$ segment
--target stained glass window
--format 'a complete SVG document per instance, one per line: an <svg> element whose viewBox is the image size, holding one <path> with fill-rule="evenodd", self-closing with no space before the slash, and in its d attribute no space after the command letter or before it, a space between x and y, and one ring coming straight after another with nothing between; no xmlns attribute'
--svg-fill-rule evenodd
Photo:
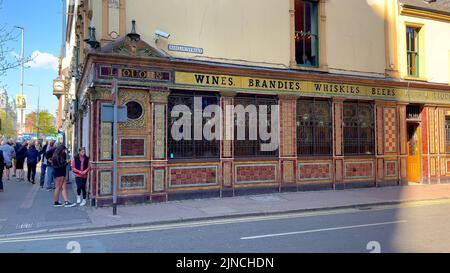
<svg viewBox="0 0 450 273"><path fill-rule="evenodd" d="M297 106L297 150L299 156L316 155L332 155L332 130L331 107L330 101L326 100L304 99L299 99Z"/></svg>
<svg viewBox="0 0 450 273"><path fill-rule="evenodd" d="M344 128L343 132L344 136L344 153L347 155L363 155L374 154L374 127L373 108L371 104L367 103L354 103L346 102L344 105L343 126Z"/></svg>

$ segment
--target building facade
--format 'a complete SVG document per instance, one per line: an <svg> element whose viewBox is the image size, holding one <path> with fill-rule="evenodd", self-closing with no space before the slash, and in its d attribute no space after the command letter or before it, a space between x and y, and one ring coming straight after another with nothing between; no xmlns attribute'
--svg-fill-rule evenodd
<svg viewBox="0 0 450 273"><path fill-rule="evenodd" d="M6 91L0 88L0 116L1 124L0 137L14 137L16 133L17 128L17 115L15 103L14 99L10 99Z"/></svg>
<svg viewBox="0 0 450 273"><path fill-rule="evenodd" d="M150 1L136 0L92 1L71 1L76 5L68 5L66 45L67 51L62 70L66 78L66 127L72 147L86 147L92 161L93 171L90 177L91 196L97 205L111 204L113 127L111 123L103 122L104 106L112 104L111 87L113 79L118 79L118 103L127 108L127 122L118 126L118 176L117 187L120 202L153 200L162 201L201 196L233 196L247 193L396 185L414 183L446 183L450 181L450 37L450 1L382 0L304 0ZM218 121L214 132L219 139L178 139L173 128L180 119L173 113L177 105L185 105L195 119L196 98L200 98L200 113L211 105L221 105L222 113L214 116ZM275 106L278 112L277 126L271 126L273 112L251 118L250 114L242 115L244 127L250 131L253 121L269 120L269 129L276 130L276 148L266 151L259 149L268 139L237 139L239 118L233 113L234 106ZM189 132L210 126L212 117L200 116L200 122L189 122Z"/></svg>

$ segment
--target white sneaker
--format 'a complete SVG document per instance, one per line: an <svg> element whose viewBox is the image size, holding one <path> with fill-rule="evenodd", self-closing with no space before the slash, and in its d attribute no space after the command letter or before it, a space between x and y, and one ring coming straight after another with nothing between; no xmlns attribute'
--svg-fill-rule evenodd
<svg viewBox="0 0 450 273"><path fill-rule="evenodd" d="M77 202L75 203L80 204L81 202L81 196L77 196Z"/></svg>
<svg viewBox="0 0 450 273"><path fill-rule="evenodd" d="M85 206L86 205L86 201L87 200L83 199L80 205L81 206Z"/></svg>

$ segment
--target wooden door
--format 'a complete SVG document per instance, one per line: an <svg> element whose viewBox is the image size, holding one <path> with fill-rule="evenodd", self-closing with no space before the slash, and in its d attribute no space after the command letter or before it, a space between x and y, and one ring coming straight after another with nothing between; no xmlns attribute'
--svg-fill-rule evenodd
<svg viewBox="0 0 450 273"><path fill-rule="evenodd" d="M407 174L408 182L420 183L421 173L420 149L420 128L418 124L408 124L408 145L407 168Z"/></svg>

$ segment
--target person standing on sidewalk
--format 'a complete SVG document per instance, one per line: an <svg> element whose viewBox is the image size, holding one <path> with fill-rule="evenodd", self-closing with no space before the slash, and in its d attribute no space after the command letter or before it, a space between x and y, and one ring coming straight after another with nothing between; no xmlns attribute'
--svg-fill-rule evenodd
<svg viewBox="0 0 450 273"><path fill-rule="evenodd" d="M1 144L0 149L3 153L4 161L4 170L6 178L6 180L10 181L10 169L11 169L13 165L12 160L15 155L14 148L5 141L2 141Z"/></svg>
<svg viewBox="0 0 450 273"><path fill-rule="evenodd" d="M4 191L3 184L3 171L5 163L4 165L4 159L3 152L4 151L0 150L0 192L3 192Z"/></svg>
<svg viewBox="0 0 450 273"><path fill-rule="evenodd" d="M77 187L77 203L81 206L86 206L86 196L87 198L86 185L88 176L91 169L89 158L86 154L86 150L83 146L79 151L78 155L76 155L71 163L71 167L74 174ZM82 199L80 198L82 193Z"/></svg>
<svg viewBox="0 0 450 273"><path fill-rule="evenodd" d="M22 145L18 150L16 153L16 170L17 180L22 180L22 181L26 180L23 178L25 177L24 172L24 164L26 157L27 147L27 143L25 140Z"/></svg>
<svg viewBox="0 0 450 273"><path fill-rule="evenodd" d="M41 164L40 183L40 189L43 190L44 190L45 177L46 173L47 165L47 160L45 156L47 150L48 144L48 142L45 143L45 144L39 152L40 156L42 157Z"/></svg>
<svg viewBox="0 0 450 273"><path fill-rule="evenodd" d="M54 170L52 166L52 161L53 155L55 151L56 147L55 146L55 142L53 141L51 141L48 146L45 155L45 157L47 161L46 167L47 169L47 191L51 191L54 187L55 180L53 174Z"/></svg>
<svg viewBox="0 0 450 273"><path fill-rule="evenodd" d="M27 168L28 172L27 173L27 181L33 183L31 184L35 184L36 168L37 164L39 160L39 153L35 147L35 144L31 144L27 152L26 151Z"/></svg>
<svg viewBox="0 0 450 273"><path fill-rule="evenodd" d="M20 149L22 145L21 144L19 140L16 140L16 142L15 146L13 140L12 142L11 140L11 145L12 147L14 144L14 150L13 165L13 173L12 177L16 177L17 173L17 159L16 157L17 153Z"/></svg>
<svg viewBox="0 0 450 273"><path fill-rule="evenodd" d="M68 198L67 185L65 178L66 178L67 166L69 164L66 158L66 147L63 145L59 145L56 149L53 155L52 160L52 166L54 170L54 175L56 182L56 186L54 196L54 207L59 207L63 206L67 208L68 207L72 207L77 205L70 202ZM64 204L59 203L59 196L61 191L64 199Z"/></svg>

